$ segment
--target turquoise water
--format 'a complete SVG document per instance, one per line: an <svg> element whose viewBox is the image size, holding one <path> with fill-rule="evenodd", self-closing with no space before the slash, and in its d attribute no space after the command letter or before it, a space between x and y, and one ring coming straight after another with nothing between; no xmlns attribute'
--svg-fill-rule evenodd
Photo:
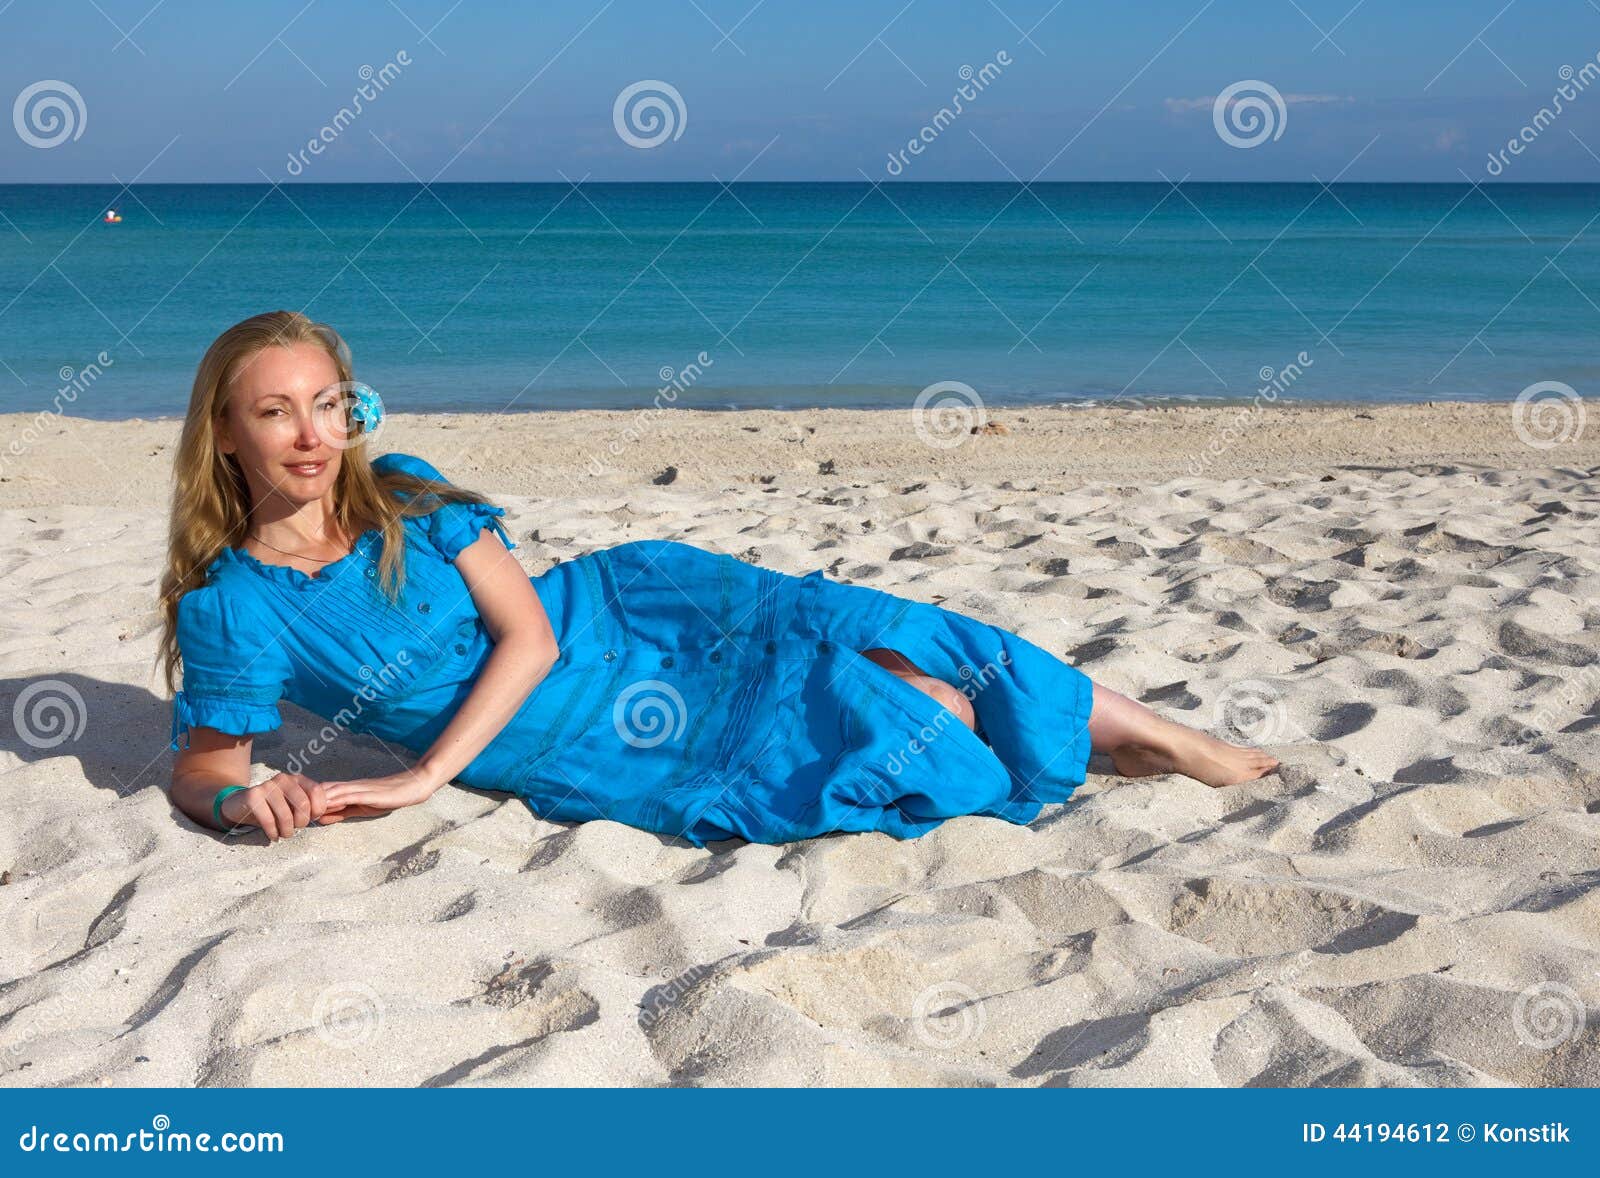
<svg viewBox="0 0 1600 1178"><path fill-rule="evenodd" d="M68 396L73 414L112 418L182 414L198 357L219 330L259 310L294 307L333 324L351 341L358 372L398 411L646 406L674 381L670 404L711 407L901 405L933 382L962 381L992 404L1253 397L1270 370L1280 398L1327 400L1507 399L1535 381L1560 380L1585 393L1600 387L1600 242L1588 226L1600 212L1600 185L1469 185L1123 184L900 184L604 184L308 185L0 186L0 411L43 409ZM123 222L99 223L113 199Z"/></svg>

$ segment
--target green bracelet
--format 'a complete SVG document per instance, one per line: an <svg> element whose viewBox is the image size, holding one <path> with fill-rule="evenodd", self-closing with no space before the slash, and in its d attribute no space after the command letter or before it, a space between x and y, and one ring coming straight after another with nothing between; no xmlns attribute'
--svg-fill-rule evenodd
<svg viewBox="0 0 1600 1178"><path fill-rule="evenodd" d="M251 788L244 785L233 785L222 788L216 795L213 804L213 813L215 825L221 829L224 825L224 821L221 815L221 806L224 799L234 792Z"/></svg>

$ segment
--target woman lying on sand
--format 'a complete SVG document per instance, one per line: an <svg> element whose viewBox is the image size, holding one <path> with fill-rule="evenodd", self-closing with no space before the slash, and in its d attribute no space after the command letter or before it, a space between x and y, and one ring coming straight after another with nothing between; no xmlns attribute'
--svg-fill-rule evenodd
<svg viewBox="0 0 1600 1178"><path fill-rule="evenodd" d="M1013 633L938 607L830 580L819 570L798 578L670 540L638 541L592 552L530 579L513 557L496 508L412 455L367 453L382 406L352 376L349 351L334 330L283 310L237 323L211 345L199 366L177 457L168 569L162 579L163 655L169 688L181 663L184 686L174 694L172 801L195 821L221 830L257 825L271 842L304 827L421 804L448 781L519 795L539 816L558 821L609 819L701 844L727 838L773 843L862 829L915 838L955 815L978 814L1025 824L1083 783L1090 751L1106 753L1124 777L1177 772L1216 787L1259 778L1278 762L1162 718ZM386 776L328 782L290 771L249 787L252 736L279 728L282 697L331 722L291 763L301 765L340 731L368 733L417 757Z"/></svg>

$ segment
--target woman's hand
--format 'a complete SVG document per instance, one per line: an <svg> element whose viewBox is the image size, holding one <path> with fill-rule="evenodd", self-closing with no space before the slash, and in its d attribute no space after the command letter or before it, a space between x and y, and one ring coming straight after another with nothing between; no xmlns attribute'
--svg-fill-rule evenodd
<svg viewBox="0 0 1600 1178"><path fill-rule="evenodd" d="M326 802L324 823L350 817L378 815L426 801L437 791L438 785L431 776L417 769L408 769L401 772L381 777L322 783Z"/></svg>
<svg viewBox="0 0 1600 1178"><path fill-rule="evenodd" d="M318 821L318 826L325 826L334 824L347 818L360 817L379 817L387 815L391 811L370 806L357 804L350 804L343 807L329 809Z"/></svg>
<svg viewBox="0 0 1600 1178"><path fill-rule="evenodd" d="M257 825L271 842L292 835L296 830L322 818L329 808L324 785L300 774L280 773L258 785L231 793L223 800L219 813L228 826Z"/></svg>

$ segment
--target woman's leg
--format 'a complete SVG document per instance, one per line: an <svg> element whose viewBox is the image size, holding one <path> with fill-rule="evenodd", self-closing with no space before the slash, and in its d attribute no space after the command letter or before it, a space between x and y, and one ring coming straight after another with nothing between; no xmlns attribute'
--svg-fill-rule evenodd
<svg viewBox="0 0 1600 1178"><path fill-rule="evenodd" d="M1088 725L1093 751L1109 755L1118 773L1129 778L1176 772L1215 787L1255 780L1278 766L1277 760L1261 750L1229 744L1199 731L1161 717L1143 705L1100 684L1093 683L1093 705ZM930 676L895 650L874 647L861 654L935 699L959 717L971 730L977 721L970 700L956 686Z"/></svg>
<svg viewBox="0 0 1600 1178"><path fill-rule="evenodd" d="M1134 777L1176 772L1212 786L1232 785L1259 778L1278 766L1277 760L1261 750L1229 744L1199 731L1161 717L1143 705L1095 682L1089 728L1093 751L1109 755L1119 775Z"/></svg>
<svg viewBox="0 0 1600 1178"><path fill-rule="evenodd" d="M863 657L889 671L936 700L953 713L970 729L976 729L976 716L970 700L954 685L928 675L898 652L884 648L874 648L861 652Z"/></svg>

